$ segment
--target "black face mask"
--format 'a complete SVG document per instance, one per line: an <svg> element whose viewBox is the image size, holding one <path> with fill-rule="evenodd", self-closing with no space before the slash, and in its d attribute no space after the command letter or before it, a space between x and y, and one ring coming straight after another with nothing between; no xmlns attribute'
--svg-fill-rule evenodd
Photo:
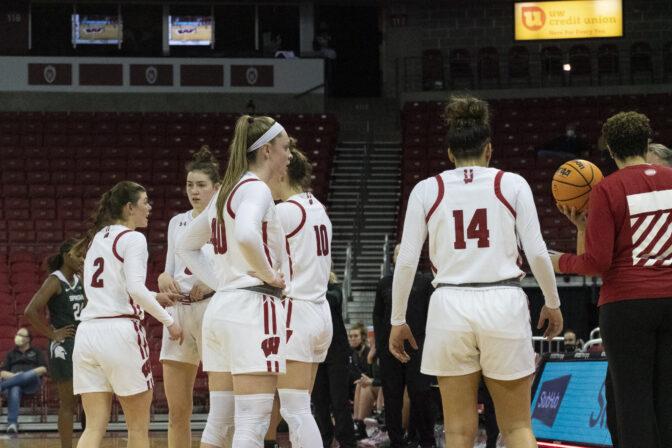
<svg viewBox="0 0 672 448"><path fill-rule="evenodd" d="M565 352L574 352L576 349L576 345L574 344L565 344L564 349L565 347Z"/></svg>

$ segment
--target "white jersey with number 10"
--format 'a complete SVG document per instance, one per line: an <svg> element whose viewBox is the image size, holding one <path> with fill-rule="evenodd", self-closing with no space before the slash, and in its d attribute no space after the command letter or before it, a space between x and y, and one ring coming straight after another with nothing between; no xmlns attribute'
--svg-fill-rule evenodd
<svg viewBox="0 0 672 448"><path fill-rule="evenodd" d="M290 280L288 284L287 296L297 300L316 301L323 299L326 293L332 263L331 254L332 226L324 206L311 193L301 193L291 197L286 201L276 206L279 215L286 235L286 247L289 259Z"/></svg>

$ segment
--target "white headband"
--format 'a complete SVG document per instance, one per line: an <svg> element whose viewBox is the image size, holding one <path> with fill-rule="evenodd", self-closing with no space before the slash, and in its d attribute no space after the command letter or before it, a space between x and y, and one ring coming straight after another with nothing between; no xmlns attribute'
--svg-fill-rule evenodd
<svg viewBox="0 0 672 448"><path fill-rule="evenodd" d="M247 149L248 153L252 152L259 148L268 143L279 134L284 131L284 127L279 123L275 122L266 132Z"/></svg>

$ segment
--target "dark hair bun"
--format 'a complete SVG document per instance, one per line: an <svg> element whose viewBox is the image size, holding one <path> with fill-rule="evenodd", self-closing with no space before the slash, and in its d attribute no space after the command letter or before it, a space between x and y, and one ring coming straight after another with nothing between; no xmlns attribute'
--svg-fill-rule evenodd
<svg viewBox="0 0 672 448"><path fill-rule="evenodd" d="M203 145L192 157L192 161L196 163L211 163L218 164L218 161L212 153L210 149L209 145Z"/></svg>
<svg viewBox="0 0 672 448"><path fill-rule="evenodd" d="M474 97L468 96L452 96L449 100L445 108L444 116L446 123L449 127L455 126L460 127L464 126L485 125L489 124L489 108L486 102Z"/></svg>

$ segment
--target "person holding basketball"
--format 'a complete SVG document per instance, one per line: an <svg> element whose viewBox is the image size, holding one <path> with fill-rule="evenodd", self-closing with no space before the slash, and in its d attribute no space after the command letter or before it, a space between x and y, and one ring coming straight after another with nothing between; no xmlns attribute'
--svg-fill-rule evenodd
<svg viewBox="0 0 672 448"><path fill-rule="evenodd" d="M73 394L80 394L86 417L86 427L78 443L79 448L99 448L108 426L113 396L117 396L123 410L128 431L128 448L149 448L150 444L148 434L153 385L148 343L143 323L145 310L167 327L170 337L177 341L182 339L182 328L162 306L173 304L180 296L175 294L151 292L145 287L148 252L146 238L135 229L147 227L151 207L145 188L135 182L121 181L102 195L89 233L72 248L73 253L85 253L83 273L85 291L88 302L80 316L81 321L75 335L73 358Z"/></svg>
<svg viewBox="0 0 672 448"><path fill-rule="evenodd" d="M635 112L621 112L608 119L601 129L609 152L619 169L594 187L590 195L589 213L558 205L560 209L577 228L577 254L556 254L552 256L556 272L603 277L598 304L601 334L609 363L609 371L613 384L616 407L619 446L623 448L646 447L654 448L668 446L672 437L672 383L668 380L672 367L672 329L669 324L672 319L672 179L672 168L647 163L648 141L652 133L648 117Z"/></svg>
<svg viewBox="0 0 672 448"><path fill-rule="evenodd" d="M170 314L182 324L185 339L182 344L171 339L168 330L164 328L160 358L163 369L164 386L169 410L168 445L172 448L188 446L191 440L190 421L193 405L193 389L202 352L202 325L203 317L213 291L193 276L184 263L175 253L176 242L193 220L204 210L219 187L219 164L207 146L203 146L186 166L186 191L192 210L173 216L168 227L168 240L165 269L158 279L159 291L183 295L182 299L168 309ZM208 419L202 440L203 446L208 447L212 422ZM213 246L207 243L202 249L205 257L211 259L213 255Z"/></svg>
<svg viewBox="0 0 672 448"><path fill-rule="evenodd" d="M236 123L227 169L217 196L189 226L177 244L176 252L193 274L216 292L208 305L203 322L203 368L208 374L211 393L211 406L208 421L212 430L208 435L209 444L222 447L231 441L236 448L254 448L263 446L263 439L269 426L278 376L285 372L286 316L281 301L285 287L285 278L289 278L285 235L268 184L273 179L286 175L291 156L288 136L282 125L269 117L255 117L244 115ZM212 241L214 249L213 261L204 257L201 247Z"/></svg>
<svg viewBox="0 0 672 448"><path fill-rule="evenodd" d="M548 321L545 336L550 339L561 332L563 324L555 278L547 249L543 240L531 190L521 176L487 167L493 151L490 141L489 111L487 103L471 96L450 97L445 110L447 125L448 157L457 167L416 184L410 195L401 244L393 279L392 327L389 342L390 352L402 362L409 362L406 341L413 348L418 348L405 319L407 302L424 241L429 235L429 250L436 290L430 300L424 349L421 365L421 373L437 376L442 398L447 446L454 448L473 448L478 426L477 398L479 383L483 376L494 401L499 426L508 448L534 448L536 443L531 427L530 409L532 376L536 369L528 303L520 284L524 274L519 265L520 255L519 241L545 297L545 304L541 311L538 328Z"/></svg>
<svg viewBox="0 0 672 448"><path fill-rule="evenodd" d="M85 302L84 290L80 276L83 260L71 251L75 241L70 240L61 244L58 254L49 257L47 263L50 274L25 308L25 315L35 330L51 340L49 352L50 376L57 386L59 402L58 429L62 448L72 448L73 416L76 399L73 394L73 368L72 359L74 344L74 337ZM49 324L44 317L44 310L49 309Z"/></svg>

